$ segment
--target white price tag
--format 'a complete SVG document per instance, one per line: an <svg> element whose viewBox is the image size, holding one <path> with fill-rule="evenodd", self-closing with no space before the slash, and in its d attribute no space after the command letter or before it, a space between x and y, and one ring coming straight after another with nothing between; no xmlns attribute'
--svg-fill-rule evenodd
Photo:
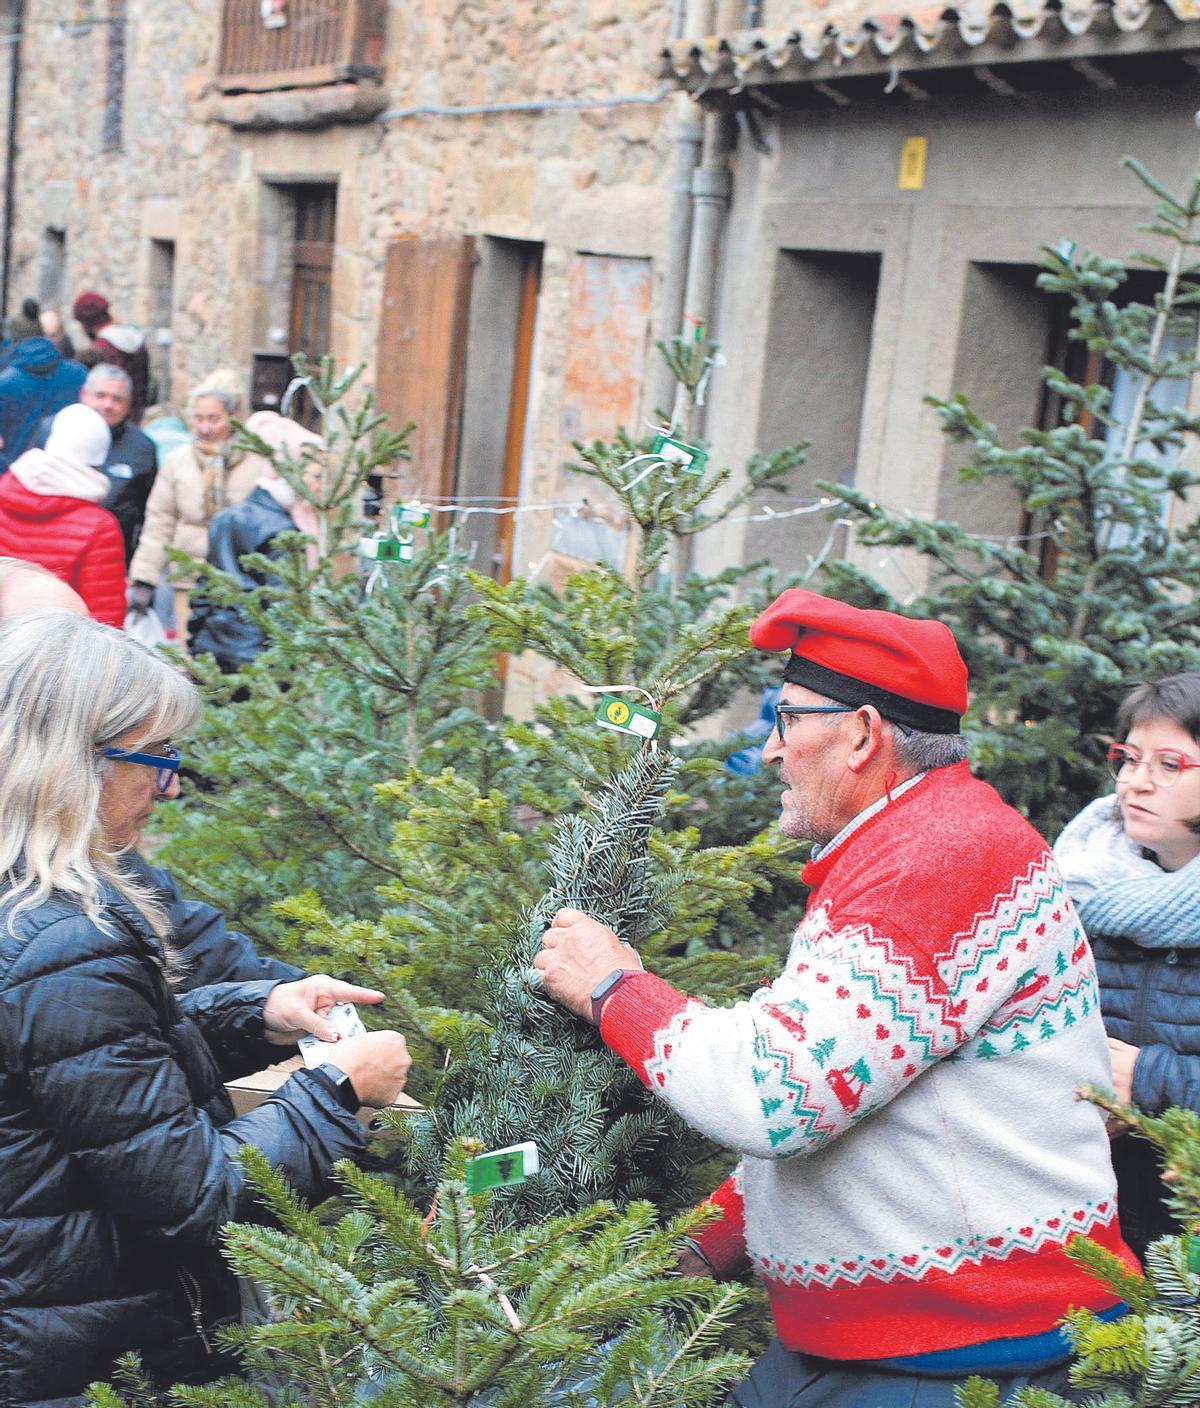
<svg viewBox="0 0 1200 1408"><path fill-rule="evenodd" d="M339 1033L343 1040L364 1034L366 1029L358 1016L355 1006L346 1001L334 1005L325 1016L328 1021ZM339 1043L322 1041L314 1035L307 1034L299 1038L298 1045L306 1067L313 1069L327 1061L335 1063Z"/></svg>

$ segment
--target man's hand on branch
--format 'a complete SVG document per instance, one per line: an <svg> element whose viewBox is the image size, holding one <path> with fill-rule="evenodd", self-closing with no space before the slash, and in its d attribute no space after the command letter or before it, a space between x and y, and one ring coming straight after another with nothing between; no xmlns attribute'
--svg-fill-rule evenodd
<svg viewBox="0 0 1200 1408"><path fill-rule="evenodd" d="M578 910L565 908L557 913L541 940L542 947L534 962L535 968L541 973L544 991L551 997L576 1015L591 1021L591 995L596 986L610 973L619 968L640 969L643 965L635 950L621 941L612 930Z"/></svg>

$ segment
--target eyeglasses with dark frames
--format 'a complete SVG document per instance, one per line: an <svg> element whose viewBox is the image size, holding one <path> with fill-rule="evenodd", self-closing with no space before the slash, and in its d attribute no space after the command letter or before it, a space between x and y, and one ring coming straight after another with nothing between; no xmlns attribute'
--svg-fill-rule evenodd
<svg viewBox="0 0 1200 1408"><path fill-rule="evenodd" d="M102 756L109 759L155 768L157 772L156 789L160 795L165 795L170 788L172 780L181 768L181 751L167 744L161 754L125 750L114 747L104 747L99 750Z"/></svg>
<svg viewBox="0 0 1200 1408"><path fill-rule="evenodd" d="M1151 782L1158 787L1168 788L1176 784L1182 775L1188 770L1200 768L1200 763L1191 760L1177 750L1169 749L1156 750L1148 755L1144 755L1136 748L1129 745L1114 744L1109 747L1107 754L1108 769L1115 781L1130 780L1140 765L1145 762Z"/></svg>
<svg viewBox="0 0 1200 1408"><path fill-rule="evenodd" d="M786 717L795 716L856 712L856 707L847 705L827 705L813 706L782 704L776 704L775 708L776 730L781 744L785 743L785 732L784 721Z"/></svg>

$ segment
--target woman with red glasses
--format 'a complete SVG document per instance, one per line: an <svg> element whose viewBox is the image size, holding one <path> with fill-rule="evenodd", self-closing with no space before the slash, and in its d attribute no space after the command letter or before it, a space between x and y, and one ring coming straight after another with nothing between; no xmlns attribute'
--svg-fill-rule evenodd
<svg viewBox="0 0 1200 1408"><path fill-rule="evenodd" d="M1200 673L1188 673L1137 686L1124 700L1117 717L1117 738L1107 754L1117 793L1094 801L1067 826L1053 848L1095 953L1116 1094L1154 1115L1176 1105L1200 1110ZM1155 1153L1147 1142L1125 1136L1113 1143L1122 1230L1128 1243L1141 1255L1150 1241L1178 1231L1165 1206Z"/></svg>

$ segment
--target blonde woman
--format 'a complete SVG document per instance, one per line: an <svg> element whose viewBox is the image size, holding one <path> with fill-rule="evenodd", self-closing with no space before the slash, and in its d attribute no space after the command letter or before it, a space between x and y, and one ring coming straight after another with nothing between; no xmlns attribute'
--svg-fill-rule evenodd
<svg viewBox="0 0 1200 1408"><path fill-rule="evenodd" d="M208 525L215 513L242 500L253 487L261 466L248 463L242 452L232 449L233 419L244 410L239 375L232 371L217 371L195 386L188 405L192 440L170 452L163 461L149 496L139 544L129 567L131 608L139 611L149 607L166 563L168 548L175 548L202 562L208 553ZM168 575L174 590L173 603L176 629L180 640L186 642L189 611L189 593L196 579L193 574L172 570Z"/></svg>
<svg viewBox="0 0 1200 1408"><path fill-rule="evenodd" d="M156 1379L204 1382L228 1367L212 1336L215 1325L237 1318L238 1296L217 1250L224 1223L257 1216L235 1154L251 1142L307 1197L321 1197L334 1159L359 1155L363 1136L350 1108L390 1103L403 1087L410 1064L402 1036L379 1031L338 1043L335 1063L296 1073L263 1107L235 1119L222 1082L261 1067L304 1032L333 1036L324 1014L334 1001L378 1002L380 994L321 976L290 982L225 983L181 992L170 983L171 939L164 912L118 861L142 831L157 800L178 793L179 737L195 724L200 708L192 685L169 665L118 631L64 611L29 612L0 626L0 1040L0 1403L5 1408L67 1400L110 1372L116 1355L138 1349Z"/></svg>

